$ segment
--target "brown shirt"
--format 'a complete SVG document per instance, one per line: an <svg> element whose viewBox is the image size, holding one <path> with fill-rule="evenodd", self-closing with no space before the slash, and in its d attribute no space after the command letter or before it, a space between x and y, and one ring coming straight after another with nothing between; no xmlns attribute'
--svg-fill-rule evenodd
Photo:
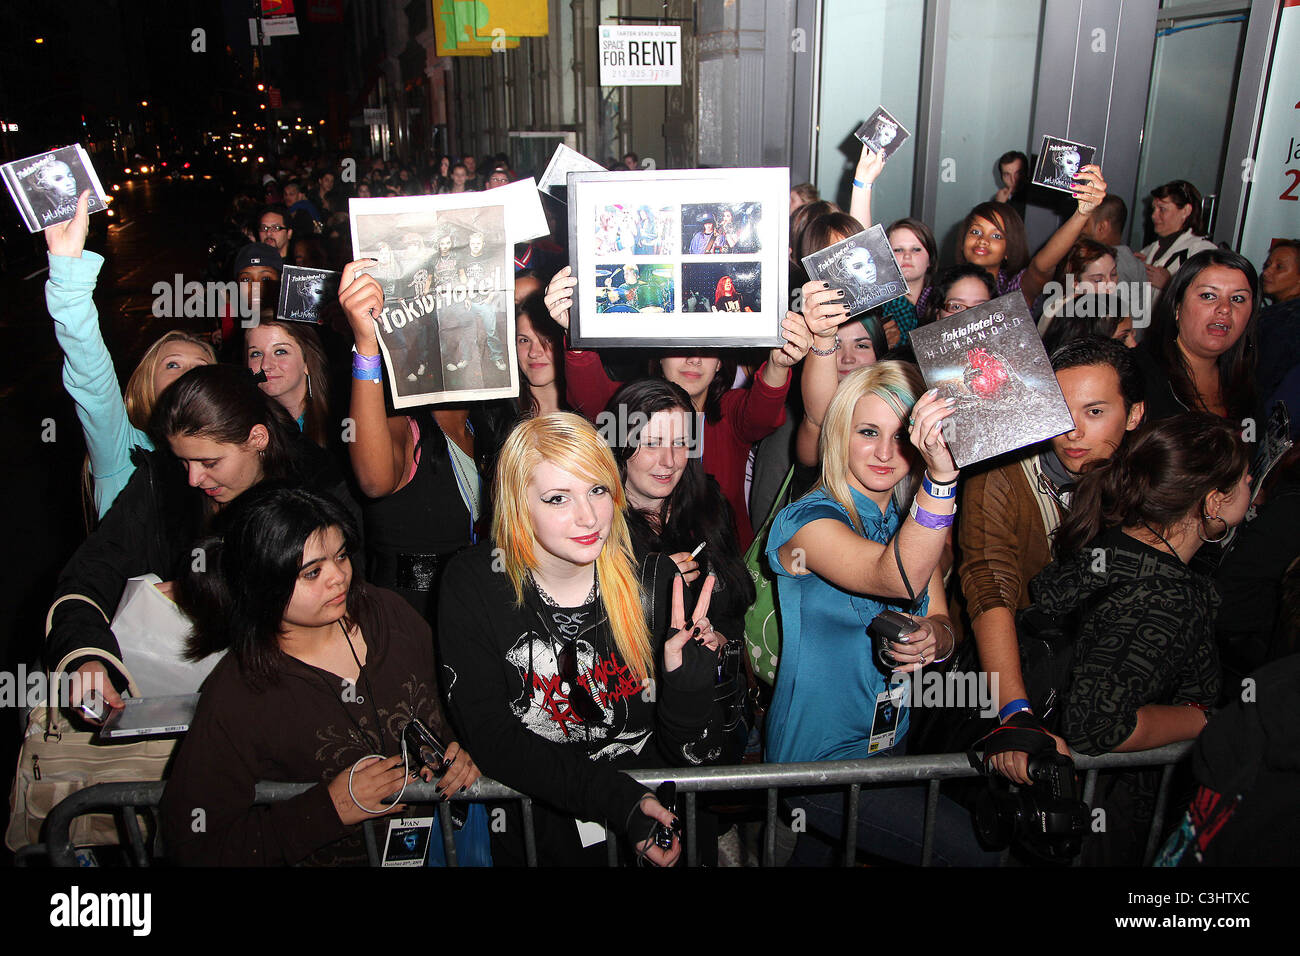
<svg viewBox="0 0 1300 956"><path fill-rule="evenodd" d="M1005 607L1013 612L1031 605L1028 585L1030 580L1051 561L1050 543L1044 517L1045 508L1054 526L1059 520L1059 508L1053 501L1045 505L1032 489L1025 465L1036 467L1033 458L1023 462L1018 460L976 475L964 482L960 504L957 536L958 554L957 568L968 613L972 621L990 608Z"/></svg>

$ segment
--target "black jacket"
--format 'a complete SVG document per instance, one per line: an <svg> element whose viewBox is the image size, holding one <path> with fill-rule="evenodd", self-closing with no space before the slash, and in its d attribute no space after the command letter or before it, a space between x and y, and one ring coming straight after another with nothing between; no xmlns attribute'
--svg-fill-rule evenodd
<svg viewBox="0 0 1300 956"><path fill-rule="evenodd" d="M206 498L188 485L184 471L169 452L136 449L131 457L137 469L95 531L79 547L59 576L54 601L66 595L81 594L94 603L76 599L62 601L54 610L43 656L46 667L55 667L67 653L82 648L102 648L120 657L119 645L109 625L129 578L155 572L165 581L172 581L203 556L192 552L196 540L205 530ZM332 495L359 518L359 511L330 456L301 435L294 450L295 470L294 481L314 490ZM72 669L92 655L69 662Z"/></svg>
<svg viewBox="0 0 1300 956"><path fill-rule="evenodd" d="M648 686L636 681L614 646L606 618L587 623L576 636L579 672L606 713L606 726L593 727L574 718L560 684L555 645L537 610L535 594L517 608L509 579L487 541L458 554L448 565L441 586L438 635L443 685L460 737L486 775L535 798L538 861L554 864L603 864L606 847L601 843L583 851L574 818L602 823L615 834L645 838L644 818L628 821L647 789L619 770L699 764L716 758L722 740L713 703L716 657L694 642L688 643L681 668ZM657 555L655 565L657 624L651 635L657 673L662 674L662 652L675 567L665 555ZM499 864L523 862L522 824L513 807L508 810L504 834L493 827L493 860Z"/></svg>
<svg viewBox="0 0 1300 956"><path fill-rule="evenodd" d="M1116 528L1110 528L1074 557L1053 561L1031 581L1030 590L1036 606L1050 614L1065 615L1103 589L1111 589L1079 624L1071 684L1062 714L1062 734L1074 749L1093 756L1112 752L1136 729L1138 708L1146 704L1214 704L1221 683L1213 626L1217 598L1210 580L1190 570L1172 554L1145 545Z"/></svg>

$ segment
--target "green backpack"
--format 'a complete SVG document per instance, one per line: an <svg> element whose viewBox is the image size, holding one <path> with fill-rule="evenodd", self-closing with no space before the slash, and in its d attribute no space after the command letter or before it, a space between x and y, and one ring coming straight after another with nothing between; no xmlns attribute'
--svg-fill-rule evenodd
<svg viewBox="0 0 1300 956"><path fill-rule="evenodd" d="M773 686L780 653L781 633L781 620L776 601L776 580L765 559L766 544L771 525L776 515L785 504L795 469L792 465L769 514L744 555L745 565L755 585L756 599L747 612L744 621L746 648L750 665L755 677Z"/></svg>

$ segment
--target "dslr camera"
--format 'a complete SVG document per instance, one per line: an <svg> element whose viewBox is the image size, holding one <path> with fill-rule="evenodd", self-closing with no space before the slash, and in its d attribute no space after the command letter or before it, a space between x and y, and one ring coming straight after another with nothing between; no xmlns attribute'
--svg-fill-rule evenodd
<svg viewBox="0 0 1300 956"><path fill-rule="evenodd" d="M1080 798L1073 761L1053 750L1029 755L1028 773L1034 784L1013 792L992 786L976 796L974 814L977 832L985 845L992 849L1001 850L1014 843L1032 855L1047 862L1067 862L1079 854L1089 819L1089 808Z"/></svg>

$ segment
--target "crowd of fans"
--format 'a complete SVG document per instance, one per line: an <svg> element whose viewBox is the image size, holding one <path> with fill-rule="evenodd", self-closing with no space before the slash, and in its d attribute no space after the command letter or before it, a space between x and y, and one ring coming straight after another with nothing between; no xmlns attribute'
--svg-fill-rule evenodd
<svg viewBox="0 0 1300 956"><path fill-rule="evenodd" d="M340 269L340 292L320 327L276 320L273 307L250 329L227 307L205 335L167 332L119 389L92 299L103 258L84 248L87 214L50 230L47 299L66 358L63 377L83 423L96 525L60 575L44 659L105 682L108 707L123 706L111 618L128 578L154 572L193 622L190 657L228 651L209 679L168 781L162 812L169 853L182 864L343 864L365 860L361 822L408 811L399 795L418 772L450 794L485 774L534 798L540 862L603 864L606 839L627 842L630 857L668 866L682 853L674 811L623 771L716 763L817 761L954 750L1018 729L1015 747L987 747L990 774L1032 789L1037 753L1106 755L1202 738L1189 775L1176 777L1173 861L1242 861L1296 850L1295 827L1268 816L1296 793L1295 751L1257 737L1300 717L1282 691L1243 703L1242 679L1277 688L1296 667L1300 453L1287 453L1257 489L1249 467L1275 402L1300 399L1300 241L1278 242L1261 267L1205 238L1198 189L1180 180L1151 190L1152 242L1137 253L1123 245L1129 211L1091 164L1080 170L1073 208L1041 249L1030 249L1023 222L1029 157L1010 151L997 161L999 191L964 217L953 263L941 263L933 225L908 217L886 226L908 293L850 321L842 292L803 274L802 257L871 226L871 190L888 186L883 159L864 148L847 211L821 199L811 183L791 188L790 308L780 349L596 353L567 345L573 290L562 207L546 198L552 236L515 247L515 341L521 391L516 399L393 410L386 404L374 321L385 290L351 260L348 199L486 190L518 179L507 157L442 157L425 167L372 159L345 180L340 166L304 157L236 199L210 253L209 278L256 285L268 307L284 264ZM951 405L925 389L908 341L912 330L1012 293L1038 318L1074 428L1040 445L959 470L943 436ZM1105 774L1092 803L1107 808L1109 828L1083 841L1088 863L1140 863L1158 770ZM925 786L864 787L851 833L875 860L920 862ZM901 696L922 671L965 666L986 678L997 713L953 726ZM1064 621L1074 639L1071 673L1049 706L1035 699L1020 637L1028 608ZM828 864L847 827L843 792L792 792L786 809L802 818L791 863ZM957 792L937 807L934 859L956 865L997 865ZM774 582L782 638L774 685L766 685L745 622L763 581ZM700 799L703 859L731 859L743 814L731 799ZM523 826L514 804L490 841L497 865L524 862ZM315 784L290 801L253 805L259 778ZM910 631L879 648L867 628L887 610L911 615ZM446 753L421 765L407 745L413 719L442 741ZM605 411L638 425L613 436L593 425ZM190 827L194 807L206 809L206 828Z"/></svg>

